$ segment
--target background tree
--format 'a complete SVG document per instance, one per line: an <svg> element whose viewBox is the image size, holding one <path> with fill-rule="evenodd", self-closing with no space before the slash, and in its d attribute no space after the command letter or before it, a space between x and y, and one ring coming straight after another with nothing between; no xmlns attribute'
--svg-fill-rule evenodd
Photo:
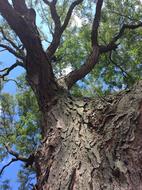
<svg viewBox="0 0 142 190"><path fill-rule="evenodd" d="M1 173L11 163L20 160L24 162L29 169L30 173L35 171L37 178L37 185L32 189L138 189L142 186L141 181L141 155L140 150L142 145L140 141L141 129L141 82L137 85L127 94L124 92L104 98L103 94L117 90L128 88L141 78L141 26L141 1L107 1L99 0L97 3L80 0L72 1L61 1L51 0L33 1L13 0L9 2L6 0L0 0L0 11L2 16L5 20L1 19L1 42L0 46L11 53L16 56L16 63L9 67L2 70L1 78L4 79L12 70L18 66L25 68L27 81L29 86L23 88L16 97L18 105L18 111L19 117L15 119L14 100L7 94L2 94L2 128L1 143L5 149L0 156L4 158L8 152L14 157L9 164L2 168ZM41 18L43 23L49 28L47 33L36 25L36 16ZM24 178L19 174L21 182L21 189L30 188L30 184L26 186L25 177ZM79 19L80 23L77 27L73 22L74 19ZM84 98L84 95L96 98ZM34 95L39 106L35 103ZM68 74L64 71L71 70ZM32 87L33 93L29 87ZM36 5L36 9L32 8Z"/></svg>

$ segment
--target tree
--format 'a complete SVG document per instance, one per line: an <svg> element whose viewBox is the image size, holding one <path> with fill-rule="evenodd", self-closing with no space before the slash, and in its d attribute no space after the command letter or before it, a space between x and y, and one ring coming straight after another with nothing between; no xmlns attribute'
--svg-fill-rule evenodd
<svg viewBox="0 0 142 190"><path fill-rule="evenodd" d="M12 32L5 34L4 22L1 32L4 40L7 44L0 44L0 46L6 49L17 57L16 63L10 67L2 70L1 78L5 78L11 70L18 66L22 66L26 71L26 78L36 97L41 115L40 127L42 138L41 144L32 154L27 157L23 157L12 149L9 144L5 144L7 151L14 156L12 162L18 160L25 162L27 166L34 166L37 177L37 185L32 189L115 189L137 189L141 189L142 184L141 176L142 172L141 163L141 150L142 146L141 139L141 128L142 124L141 117L142 112L141 105L142 83L140 82L127 92L123 91L115 95L111 95L105 98L101 97L93 99L89 98L73 96L71 89L77 82L93 71L93 69L100 61L101 67L96 69L99 74L106 73L105 82L109 84L111 88L116 85L121 74L124 74L124 83L121 81L118 87L123 83L125 88L127 84L133 84L140 76L134 78L129 70L128 66L114 63L120 59L120 55L114 55L118 49L128 60L128 54L123 50L129 47L131 43L126 43L126 36L136 43L140 38L142 23L139 16L140 8L140 1L124 1L120 2L118 8L125 9L126 6L132 17L116 11L115 12L116 4L111 1L106 1L103 8L103 0L96 1L96 10L93 1L91 5L94 7L95 15L92 21L92 27L88 29L87 34L90 30L90 39L87 51L81 55L85 58L75 65L71 61L72 70L68 75L55 76L56 71L60 62L63 67L63 57L62 56L63 50L68 47L63 45L70 34L66 29L69 24L73 12L77 7L79 12L85 9L87 2L80 0L70 1L44 0L35 2L40 3L50 10L51 18L50 18L52 39L50 44L45 51L42 45L42 39L36 24L36 13L34 9L29 7L27 2L23 0L12 0L11 3L6 0L0 0L0 11L2 16L19 39L17 41L10 38ZM110 18L110 22L112 25L112 11L118 15L114 21L114 27L107 31L108 25L105 25L106 19ZM137 63L135 69L134 73L138 72L142 65ZM119 67L119 71L116 78L112 73L114 68L117 72ZM134 15L131 9L134 4L133 10L137 10L138 14ZM82 13L86 18L91 15L84 11ZM131 30L135 32L134 37L127 33ZM63 6L66 14L61 15ZM112 63L111 66L106 64L108 60ZM131 64L134 59L134 54L130 60ZM112 10L105 13L106 8ZM120 18L119 24L116 23L118 18ZM70 56L69 49L67 55ZM113 79L109 82L109 77ZM113 35L115 30L117 34ZM92 81L93 74L90 77ZM127 5L131 4L131 8ZM109 67L109 72L106 68Z"/></svg>

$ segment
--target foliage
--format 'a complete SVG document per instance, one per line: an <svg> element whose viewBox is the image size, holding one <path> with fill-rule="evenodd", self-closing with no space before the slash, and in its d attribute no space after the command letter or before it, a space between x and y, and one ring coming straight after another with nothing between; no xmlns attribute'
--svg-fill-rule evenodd
<svg viewBox="0 0 142 190"><path fill-rule="evenodd" d="M1 114L0 121L1 125L0 130L0 144L2 145L9 144L10 147L18 152L20 155L28 157L37 147L39 144L41 136L40 135L40 131L39 127L40 123L40 115L35 97L32 91L25 81L23 74L22 76L17 79L17 80L20 85L18 88L18 92L17 94L12 96L12 95L6 93L2 93L1 96ZM19 188L21 190L29 189L30 184L30 180L33 176L34 171L33 168L29 168L21 167L24 168L20 170L18 175L19 181L21 184ZM8 153L5 147L6 146L1 146L1 148L0 158L2 162L8 155Z"/></svg>
<svg viewBox="0 0 142 190"><path fill-rule="evenodd" d="M12 190L12 188L10 186L10 181L6 179L7 180L2 181L2 185L1 183L0 188L2 190Z"/></svg>
<svg viewBox="0 0 142 190"><path fill-rule="evenodd" d="M33 183L35 183L35 176L34 171L31 171L31 169L24 168L24 165L23 168L19 171L18 175L18 179L20 180L18 180L20 184L19 189L20 190L28 190L33 189Z"/></svg>

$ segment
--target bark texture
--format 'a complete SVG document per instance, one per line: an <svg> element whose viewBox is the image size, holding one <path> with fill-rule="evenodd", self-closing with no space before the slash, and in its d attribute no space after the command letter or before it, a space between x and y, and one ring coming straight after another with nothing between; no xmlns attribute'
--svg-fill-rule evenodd
<svg viewBox="0 0 142 190"><path fill-rule="evenodd" d="M98 62L101 54L110 52L118 47L117 41L123 36L126 29L134 29L142 27L142 22L127 24L124 23L116 36L112 37L108 44L99 44L98 31L101 18L101 12L103 0L96 1L96 9L92 26L91 38L92 48L89 54L79 68L72 71L64 77L57 80L53 71L51 61L55 53L59 46L61 37L69 22L75 7L83 2L83 0L76 0L71 3L68 10L63 23L61 23L61 19L56 6L57 0L47 1L49 0L42 0L49 7L54 24L53 39L46 51L43 49L41 39L36 23L36 13L34 9L27 6L24 0L0 0L0 13L19 38L26 53L22 57L14 50L4 45L0 47L5 48L12 53L19 59L23 61L22 66L25 68L28 82L35 93L43 118L43 122L41 127L42 135L44 139L41 145L35 154L34 162L37 175L37 184L34 189L39 190L119 190L142 190L142 121L142 82L140 82L129 92L123 92L116 95L112 95L104 99L100 98L92 100L88 98L81 98L71 97L68 93L69 89L79 80L86 76L95 66ZM9 72L19 64L19 63L10 67L4 75L0 76L2 78L10 73ZM13 42L9 42L13 47Z"/></svg>
<svg viewBox="0 0 142 190"><path fill-rule="evenodd" d="M36 189L41 190L98 190L142 190L142 81L134 86L132 90L126 92L122 92L115 95L110 96L105 99L96 99L92 100L88 98L78 98L67 96L65 93L57 97L52 105L52 107L45 115L47 122L44 128L44 139L36 154L35 165L37 173L37 182Z"/></svg>

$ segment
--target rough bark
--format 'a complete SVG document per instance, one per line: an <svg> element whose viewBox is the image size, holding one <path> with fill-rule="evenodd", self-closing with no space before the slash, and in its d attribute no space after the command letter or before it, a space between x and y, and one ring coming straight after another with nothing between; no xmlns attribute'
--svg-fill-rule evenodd
<svg viewBox="0 0 142 190"><path fill-rule="evenodd" d="M100 99L78 98L67 96L65 93L57 97L52 105L52 108L44 116L49 119L44 127L44 139L36 154L35 165L37 176L37 184L35 188L39 190L96 190L138 190L142 189L142 110L142 81L135 85L131 91L123 92L110 96L105 99Z"/></svg>

